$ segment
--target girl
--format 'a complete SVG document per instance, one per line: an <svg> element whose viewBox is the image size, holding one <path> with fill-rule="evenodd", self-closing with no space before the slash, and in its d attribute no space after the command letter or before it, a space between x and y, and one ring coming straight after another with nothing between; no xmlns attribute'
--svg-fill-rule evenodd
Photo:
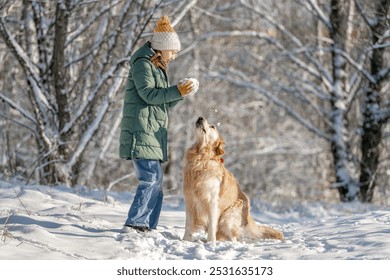
<svg viewBox="0 0 390 280"><path fill-rule="evenodd" d="M146 43L132 55L125 94L120 139L120 157L129 160L133 161L138 181L138 187L122 232L127 232L132 228L140 232L156 229L161 211L163 196L162 188L163 174L161 163L167 161L168 125L168 111L179 102L188 94L196 92L198 84L191 79L173 86L169 85L166 69L170 62L174 60L181 47L178 35L172 27L167 17L163 16L158 21L151 41Z"/></svg>

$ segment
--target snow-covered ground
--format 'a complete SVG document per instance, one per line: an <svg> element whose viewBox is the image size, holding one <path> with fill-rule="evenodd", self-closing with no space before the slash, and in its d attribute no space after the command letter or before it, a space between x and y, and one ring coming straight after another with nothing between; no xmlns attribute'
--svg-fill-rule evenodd
<svg viewBox="0 0 390 280"><path fill-rule="evenodd" d="M264 209L253 213L257 222L270 225L282 231L285 235L285 241L264 240L250 243L217 242L213 244L200 241L194 242L182 241L185 217L182 196L165 196L163 209L158 230L146 234L132 233L124 234L120 232L128 210L133 194L124 192L123 193L96 191L85 188L50 187L29 185L23 186L0 181L0 259L5 260L91 260L125 260L129 259L138 260L252 260L256 259L271 260L344 260L351 259L390 260L390 208L357 203L343 204L315 203L292 203L288 211L256 201L257 209Z"/></svg>

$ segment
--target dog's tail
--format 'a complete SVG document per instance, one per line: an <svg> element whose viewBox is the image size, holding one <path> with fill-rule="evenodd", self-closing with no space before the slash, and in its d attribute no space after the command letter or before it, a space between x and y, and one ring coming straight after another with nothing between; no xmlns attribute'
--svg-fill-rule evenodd
<svg viewBox="0 0 390 280"><path fill-rule="evenodd" d="M260 225L256 224L252 217L249 217L248 222L248 223L245 228L245 235L247 238L254 239L280 239L278 240L284 239L284 237L283 233L268 226Z"/></svg>
<svg viewBox="0 0 390 280"><path fill-rule="evenodd" d="M244 228L243 238L244 237L249 238L254 240L263 239L280 239L278 240L284 239L284 237L283 233L270 227L263 225L257 225L250 214L250 202L248 196L243 193L242 192L240 198L244 201L244 205L242 215L247 218L245 218L246 224Z"/></svg>

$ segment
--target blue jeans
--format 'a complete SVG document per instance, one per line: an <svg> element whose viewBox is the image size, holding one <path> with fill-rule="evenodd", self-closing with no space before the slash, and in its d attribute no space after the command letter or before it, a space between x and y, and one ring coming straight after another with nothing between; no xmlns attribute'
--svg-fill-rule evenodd
<svg viewBox="0 0 390 280"><path fill-rule="evenodd" d="M162 206L163 196L162 186L163 180L163 174L160 161L156 160L136 159L132 159L138 180L138 187L132 204L129 210L127 219L124 225L147 227L151 229L156 229L158 222Z"/></svg>

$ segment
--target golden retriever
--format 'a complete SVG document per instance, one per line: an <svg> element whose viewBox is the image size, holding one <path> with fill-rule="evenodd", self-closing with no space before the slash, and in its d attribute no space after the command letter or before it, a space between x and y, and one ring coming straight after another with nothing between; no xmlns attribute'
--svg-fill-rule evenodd
<svg viewBox="0 0 390 280"><path fill-rule="evenodd" d="M185 231L183 239L188 241L192 241L194 233L201 230L207 230L207 241L212 242L219 240L239 241L245 238L254 240L263 238L266 239L283 239L284 237L282 233L267 226L261 225L257 225L251 216L250 211L250 202L247 195L243 192L234 176L225 168L222 156L224 153L224 143L215 126L209 124L206 119L200 117L196 122L196 143L186 152L183 172L184 184L184 196L186 208L186 218Z"/></svg>

